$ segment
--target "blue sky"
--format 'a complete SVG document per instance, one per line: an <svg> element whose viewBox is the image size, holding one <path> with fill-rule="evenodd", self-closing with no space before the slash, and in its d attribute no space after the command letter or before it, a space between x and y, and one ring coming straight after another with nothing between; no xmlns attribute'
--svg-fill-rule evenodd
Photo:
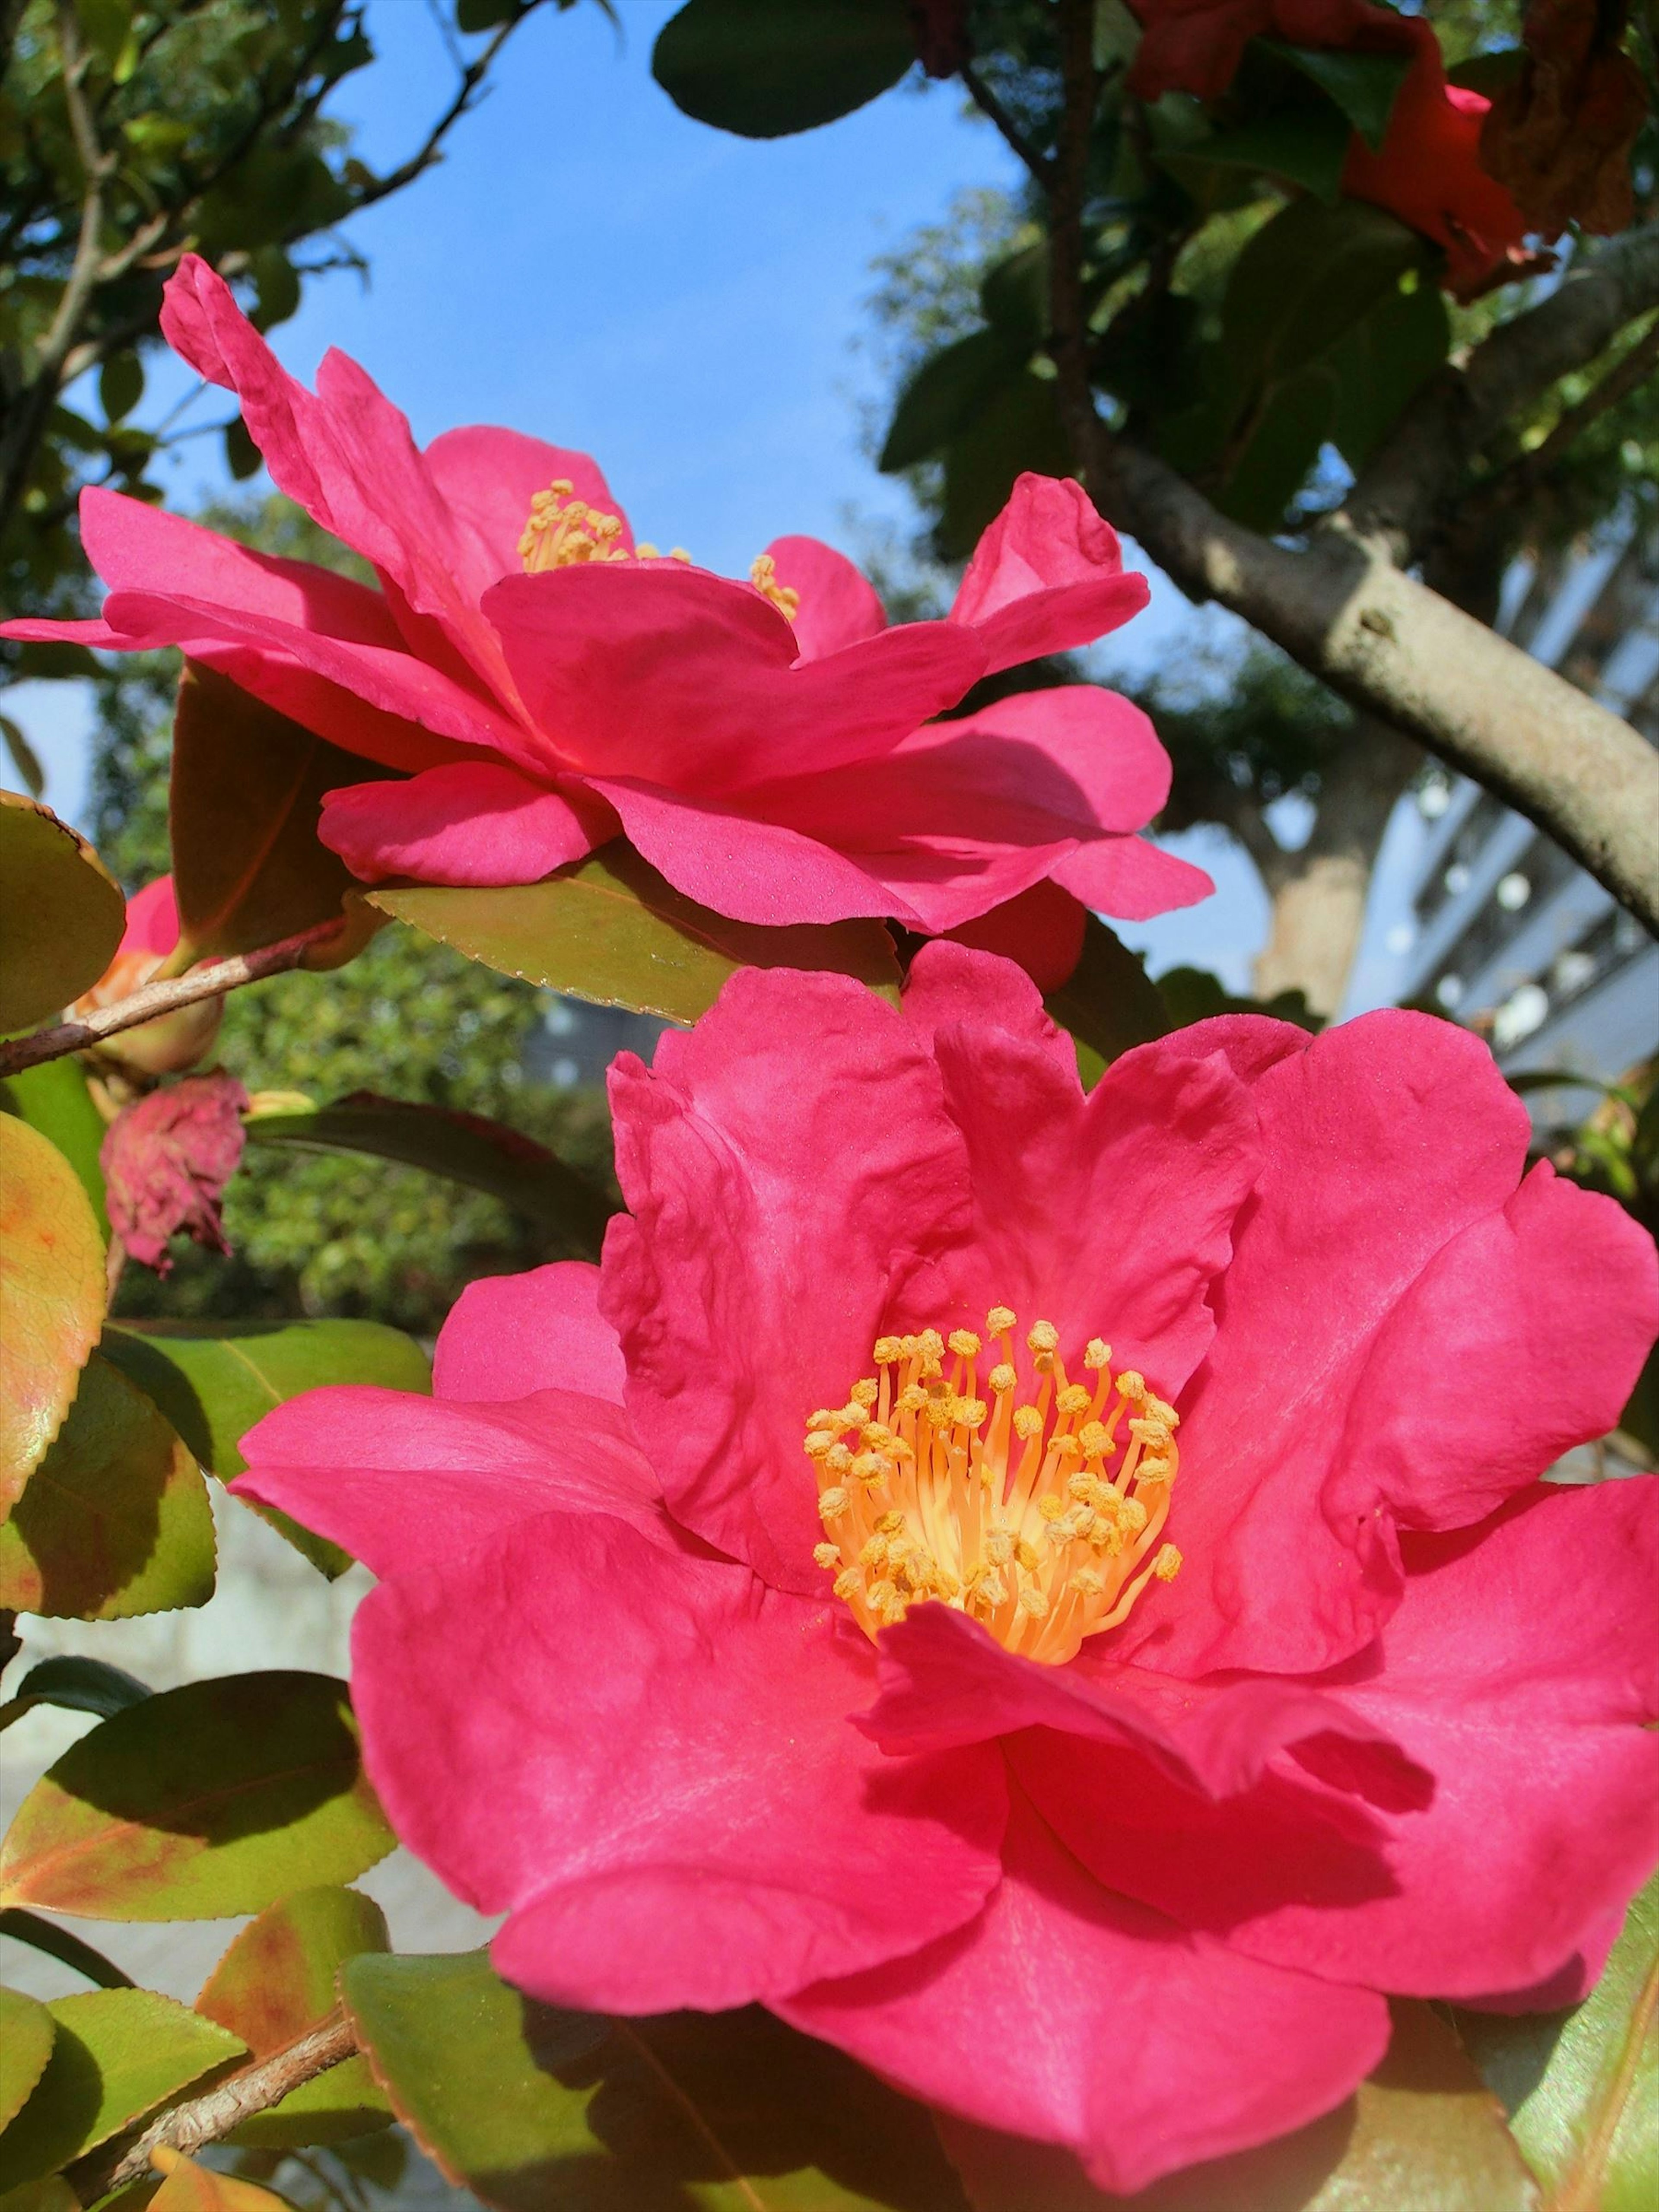
<svg viewBox="0 0 1659 2212"><path fill-rule="evenodd" d="M874 258L942 212L963 187L1013 182L1012 157L950 87L901 88L830 128L769 144L740 141L684 118L649 77L650 44L676 0L621 0L622 40L592 0L537 15L514 39L489 97L453 133L442 166L351 225L350 238L372 265L367 285L348 272L309 284L301 312L272 335L283 363L308 380L330 344L356 356L407 412L422 441L460 422L499 422L594 453L641 535L689 546L708 566L738 574L774 535L805 530L858 554L862 526L909 520L903 489L879 477L860 446L860 402L879 395L872 363L859 349ZM343 86L332 110L357 125L362 157L384 168L404 156L447 98L453 75L424 0L369 0L368 25L380 58ZM1223 895L1197 910L1124 933L1149 948L1153 969L1192 959L1243 988L1267 912L1254 872L1217 832L1171 841L1218 876ZM86 708L68 686L28 685L8 702L48 762L50 799L73 817L85 805ZM1184 652L1205 621L1159 576L1152 607L1112 643L1113 659L1145 667ZM160 472L171 505L187 511L226 484L216 437L188 445ZM152 417L188 390L182 371L154 361L143 412Z"/></svg>

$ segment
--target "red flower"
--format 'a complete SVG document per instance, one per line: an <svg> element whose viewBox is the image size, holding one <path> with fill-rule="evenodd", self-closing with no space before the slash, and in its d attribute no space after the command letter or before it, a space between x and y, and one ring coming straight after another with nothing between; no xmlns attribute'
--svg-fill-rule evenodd
<svg viewBox="0 0 1659 2212"><path fill-rule="evenodd" d="M1481 289L1506 261L1517 258L1527 224L1509 191L1480 166L1481 127L1491 104L1482 94L1448 84L1438 42L1430 25L1363 0L1133 0L1145 29L1129 82L1147 100L1179 88L1214 101L1230 88L1249 40L1261 35L1303 47L1402 56L1410 60L1381 149L1374 151L1357 131L1352 139L1340 183L1346 195L1380 205L1446 249L1448 288L1462 296Z"/></svg>
<svg viewBox="0 0 1659 2212"><path fill-rule="evenodd" d="M381 1577L355 1629L355 1692L373 1777L404 1839L480 1909L509 1915L493 1954L507 1978L549 2000L626 2013L761 2002L937 2105L995 2127L1073 2146L1114 2190L1295 2127L1340 2101L1387 2041L1386 1990L1558 2004L1585 1987L1656 1854L1653 1576L1659 1481L1553 1490L1534 1480L1561 1450L1613 1422L1659 1318L1653 1247L1616 1206L1524 1165L1528 1119L1476 1039L1427 1017L1382 1012L1320 1036L1255 1017L1215 1020L1122 1057L1085 1099L1071 1048L1010 963L940 945L918 956L901 1012L841 978L742 973L699 1027L612 1071L618 1169L633 1214L611 1224L602 1269L563 1266L469 1290L438 1344L435 1401L367 1388L319 1390L275 1411L245 1441L247 1491L347 1545Z"/></svg>
<svg viewBox="0 0 1659 2212"><path fill-rule="evenodd" d="M985 673L1095 639L1146 604L1146 580L1123 572L1116 538L1075 483L1025 476L981 540L948 619L890 629L873 589L846 559L807 537L779 538L739 583L638 546L592 460L503 429L465 428L416 449L404 419L349 360L327 356L315 396L287 375L205 264L189 257L168 287L163 324L176 349L204 376L234 388L276 483L378 568L380 592L311 566L264 556L138 501L92 489L82 499L82 539L111 592L99 623L11 623L3 634L131 650L173 643L319 733L412 780L367 782L328 795L320 835L360 877L485 885L534 881L622 830L678 889L734 919L778 925L877 915L932 934L974 921L1047 880L1064 888L1080 939L1082 906L1139 919L1207 895L1209 878L1133 835L1164 803L1170 767L1145 715L1092 684L1021 696L950 724L934 721Z"/></svg>
<svg viewBox="0 0 1659 2212"><path fill-rule="evenodd" d="M124 933L118 952L102 977L70 1008L70 1018L103 1008L131 995L151 979L179 943L179 921L172 878L166 875L145 885L127 904ZM212 998L105 1038L98 1047L99 1053L144 1076L177 1073L197 1064L211 1049L222 1020L223 1000Z"/></svg>
<svg viewBox="0 0 1659 2212"><path fill-rule="evenodd" d="M197 1243L228 1254L222 1218L222 1194L242 1155L246 1138L241 1115L248 1103L247 1094L236 1079L221 1071L159 1089L121 1110L106 1134L100 1153L112 1225L131 1256L163 1275L171 1270L167 1246L173 1235L185 1232Z"/></svg>

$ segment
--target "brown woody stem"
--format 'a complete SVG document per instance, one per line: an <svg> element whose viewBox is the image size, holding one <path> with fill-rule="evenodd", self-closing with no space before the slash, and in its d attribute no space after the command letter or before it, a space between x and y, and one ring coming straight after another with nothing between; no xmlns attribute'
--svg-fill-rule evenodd
<svg viewBox="0 0 1659 2212"><path fill-rule="evenodd" d="M97 1044L107 1036L225 992L298 967L313 947L341 931L343 921L337 916L270 946L196 969L181 978L155 981L107 1007L0 1045L0 1079L40 1064Z"/></svg>

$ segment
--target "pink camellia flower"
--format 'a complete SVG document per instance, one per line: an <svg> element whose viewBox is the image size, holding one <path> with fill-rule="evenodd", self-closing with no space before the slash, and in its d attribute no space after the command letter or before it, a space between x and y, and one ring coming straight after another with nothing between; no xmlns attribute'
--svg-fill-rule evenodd
<svg viewBox="0 0 1659 2212"><path fill-rule="evenodd" d="M1146 579L1123 571L1117 539L1076 483L1025 476L981 539L947 619L890 628L876 592L852 564L814 538L778 538L738 582L637 543L592 460L502 428L462 428L417 449L406 421L352 361L330 352L313 394L286 374L206 264L188 256L167 286L162 325L176 351L204 377L233 389L276 485L376 567L380 589L254 551L143 503L94 488L82 495L82 542L110 593L94 623L15 622L3 634L125 650L175 645L322 736L409 779L353 784L327 795L319 834L359 877L480 886L533 882L622 830L675 887L726 916L769 925L882 915L933 935L975 921L1045 882L1059 886L1073 916L1073 964L1085 908L1141 919L1208 895L1209 877L1136 836L1166 799L1170 765L1144 714L1093 684L1025 694L951 722L936 721L984 675L1100 637L1146 605Z"/></svg>
<svg viewBox="0 0 1659 2212"><path fill-rule="evenodd" d="M174 1235L187 1233L195 1243L229 1255L222 1222L222 1194L244 1152L247 1094L239 1080L221 1069L156 1090L123 1109L105 1135L100 1154L112 1227L131 1256L164 1275L172 1268L167 1247Z"/></svg>
<svg viewBox="0 0 1659 2212"><path fill-rule="evenodd" d="M131 995L149 981L178 945L180 924L171 875L152 880L128 902L123 937L118 952L102 977L69 1009L71 1018L96 1011ZM197 1064L212 1048L223 1018L223 1000L216 997L179 1009L101 1041L99 1054L141 1075L154 1076L179 1073Z"/></svg>
<svg viewBox="0 0 1659 2212"><path fill-rule="evenodd" d="M632 1213L612 1223L600 1268L561 1266L469 1290L438 1344L435 1401L365 1388L318 1390L274 1412L245 1439L245 1490L349 1547L381 1577L355 1628L355 1691L372 1776L402 1837L461 1895L506 1920L492 1954L504 1976L544 1999L626 2014L761 2002L950 2113L1077 2149L1098 2183L1119 2191L1302 2124L1340 2102L1385 2048L1389 1990L1554 2006L1584 1990L1659 1850L1654 1579L1659 1481L1563 1490L1536 1480L1560 1451L1613 1423L1659 1318L1653 1246L1616 1205L1525 1165L1528 1121L1478 1040L1431 1018L1384 1012L1319 1036L1257 1017L1216 1019L1124 1055L1085 1097L1071 1048L1012 964L950 944L917 957L900 1011L842 978L743 972L697 1028L612 1071L618 1170Z"/></svg>

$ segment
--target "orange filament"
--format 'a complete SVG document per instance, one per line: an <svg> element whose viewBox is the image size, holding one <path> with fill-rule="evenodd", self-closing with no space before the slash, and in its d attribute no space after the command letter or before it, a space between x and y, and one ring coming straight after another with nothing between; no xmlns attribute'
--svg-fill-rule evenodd
<svg viewBox="0 0 1659 2212"><path fill-rule="evenodd" d="M902 1619L911 1604L933 1599L969 1613L1009 1649L1047 1664L1073 1657L1085 1638L1120 1625L1152 1580L1173 1581L1182 1563L1176 1546L1159 1542L1177 1469L1176 1413L1130 1369L1112 1376L1110 1346L1092 1339L1082 1356L1089 1382L1069 1382L1053 1324L1037 1321L1025 1340L1037 1379L1034 1401L1019 1404L1012 1310L993 1307L986 1328L1001 1352L979 1382L984 1343L971 1329L878 1338L872 1354L878 1375L854 1384L846 1406L812 1413L804 1446L817 1474L824 1539L813 1555L867 1635Z"/></svg>
<svg viewBox="0 0 1659 2212"><path fill-rule="evenodd" d="M623 526L620 516L599 510L574 495L573 481L561 477L534 496L518 550L526 573L532 574L578 564L660 559L656 545L641 541L631 551L622 541ZM792 622L799 605L799 592L777 582L774 557L763 554L750 566L750 581L757 591ZM687 563L691 557L684 547L671 548L668 558Z"/></svg>

